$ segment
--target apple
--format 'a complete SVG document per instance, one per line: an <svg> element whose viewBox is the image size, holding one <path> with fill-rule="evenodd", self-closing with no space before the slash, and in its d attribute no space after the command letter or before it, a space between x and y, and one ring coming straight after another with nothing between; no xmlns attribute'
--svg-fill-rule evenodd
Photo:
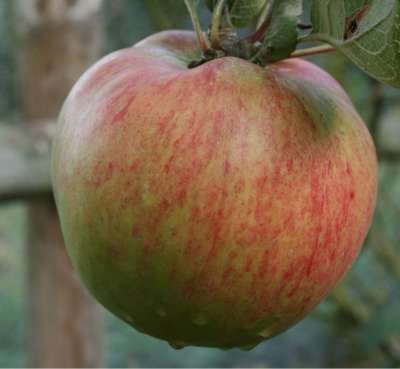
<svg viewBox="0 0 400 369"><path fill-rule="evenodd" d="M112 53L90 68L72 89L61 112L52 156L52 174L55 196L67 249L74 266L93 296L110 311L140 331L167 341L175 347L190 345L225 348L249 348L285 330L306 316L338 283L357 257L371 222L377 191L377 166L376 153L369 132L346 94L335 80L317 66L301 59L289 59L263 68L243 59L228 57L216 59L191 69L187 65L200 57L194 32L169 31L153 35L133 47Z"/></svg>

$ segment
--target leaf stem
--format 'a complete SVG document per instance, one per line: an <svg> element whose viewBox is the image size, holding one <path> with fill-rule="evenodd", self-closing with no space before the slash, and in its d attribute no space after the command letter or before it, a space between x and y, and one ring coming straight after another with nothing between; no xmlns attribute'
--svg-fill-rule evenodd
<svg viewBox="0 0 400 369"><path fill-rule="evenodd" d="M290 58L294 58L310 56L320 54L337 51L336 50L336 48L330 45L323 45L319 46L307 48L297 50L290 55Z"/></svg>
<svg viewBox="0 0 400 369"><path fill-rule="evenodd" d="M248 41L253 44L262 39L266 33L272 21L272 17L274 9L276 2L275 0L271 0L270 4L268 6L268 10L265 14L265 18L261 21L260 25L255 32L246 38L245 40Z"/></svg>
<svg viewBox="0 0 400 369"><path fill-rule="evenodd" d="M213 12L210 34L211 47L215 49L219 49L220 47L220 31L221 21L223 10L224 10L225 0L218 0L218 2Z"/></svg>
<svg viewBox="0 0 400 369"><path fill-rule="evenodd" d="M187 8L189 12L195 32L196 32L197 39L202 52L203 52L204 55L210 48L209 42L208 41L204 35L203 30L202 32L200 21L197 13L196 6L191 0L184 0Z"/></svg>

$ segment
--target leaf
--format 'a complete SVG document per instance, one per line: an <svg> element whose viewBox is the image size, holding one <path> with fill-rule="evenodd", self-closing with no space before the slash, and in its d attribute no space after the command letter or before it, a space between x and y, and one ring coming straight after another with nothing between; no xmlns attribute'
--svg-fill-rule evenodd
<svg viewBox="0 0 400 369"><path fill-rule="evenodd" d="M236 27L244 27L248 25L256 19L261 13L269 1L270 0L227 0L231 22ZM206 3L209 9L213 10L219 0L206 0Z"/></svg>
<svg viewBox="0 0 400 369"><path fill-rule="evenodd" d="M268 0L233 0L230 9L230 17L233 25L241 27L247 25L253 21L257 16L259 16L262 11L268 2Z"/></svg>
<svg viewBox="0 0 400 369"><path fill-rule="evenodd" d="M295 50L297 45L298 31L297 27L298 21L303 9L303 4L302 0L288 0L282 1L278 0L278 1L273 10L272 21L269 27L263 42L265 46L269 49L269 61L277 61L286 58Z"/></svg>
<svg viewBox="0 0 400 369"><path fill-rule="evenodd" d="M310 38L323 40L333 45L348 57L363 70L374 78L395 87L400 87L400 1L394 0L314 0L312 5L311 16L314 31Z"/></svg>

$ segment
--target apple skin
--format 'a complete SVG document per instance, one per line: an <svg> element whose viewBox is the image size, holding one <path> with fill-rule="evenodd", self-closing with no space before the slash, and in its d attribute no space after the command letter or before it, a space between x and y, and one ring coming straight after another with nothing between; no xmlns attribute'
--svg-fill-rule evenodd
<svg viewBox="0 0 400 369"><path fill-rule="evenodd" d="M225 348L249 348L285 330L306 316L332 289L349 269L359 252L371 222L377 191L377 160L370 134L345 93L335 80L315 65L300 59L291 59L262 68L247 61L230 57L214 60L193 69L186 68L189 61L199 58L194 33L185 31L168 31L151 36L135 46L106 56L86 72L73 88L62 109L52 157L52 176L57 205L68 252L73 264L91 293L110 311L142 332L168 341L175 347L191 345Z"/></svg>

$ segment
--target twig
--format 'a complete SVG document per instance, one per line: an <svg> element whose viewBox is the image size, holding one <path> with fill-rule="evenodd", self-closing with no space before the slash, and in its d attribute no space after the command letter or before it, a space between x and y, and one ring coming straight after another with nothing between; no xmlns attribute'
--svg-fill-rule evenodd
<svg viewBox="0 0 400 369"><path fill-rule="evenodd" d="M21 200L29 200L39 198L51 197L50 164L50 143L51 137L55 123L50 124L47 122L38 122L32 128L22 124L9 125L3 124L0 125L0 202L16 201Z"/></svg>
<svg viewBox="0 0 400 369"><path fill-rule="evenodd" d="M225 0L218 0L218 2L213 12L210 34L211 47L215 49L219 49L220 47L220 33L221 19L225 4Z"/></svg>
<svg viewBox="0 0 400 369"><path fill-rule="evenodd" d="M193 25L194 29L196 33L199 45L204 55L210 48L210 46L208 41L204 35L204 34L201 28L200 22L195 6L193 2L189 0L184 0L190 15Z"/></svg>
<svg viewBox="0 0 400 369"><path fill-rule="evenodd" d="M297 50L290 55L290 58L306 57L309 56L321 54L326 53L335 52L336 50L337 49L329 45L322 45L320 46L319 46L307 48Z"/></svg>

